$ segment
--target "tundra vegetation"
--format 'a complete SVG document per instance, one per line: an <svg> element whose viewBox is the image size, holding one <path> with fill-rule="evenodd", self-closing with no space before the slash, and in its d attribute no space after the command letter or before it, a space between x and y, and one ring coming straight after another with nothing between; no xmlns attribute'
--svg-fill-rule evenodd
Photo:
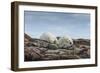
<svg viewBox="0 0 100 73"><path fill-rule="evenodd" d="M49 32L45 33L43 33L40 37L39 39L30 37L29 35L25 33L24 36L24 61L36 61L51 60L60 60L75 59L83 59L90 58L90 40L88 39L73 39L67 36L59 36L61 37L56 36Z"/></svg>

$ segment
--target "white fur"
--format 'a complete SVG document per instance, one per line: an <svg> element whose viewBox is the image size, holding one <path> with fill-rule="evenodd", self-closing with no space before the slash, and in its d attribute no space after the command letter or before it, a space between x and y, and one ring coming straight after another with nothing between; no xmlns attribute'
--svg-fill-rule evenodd
<svg viewBox="0 0 100 73"><path fill-rule="evenodd" d="M45 33L43 33L40 37L41 40L45 40L51 43L55 43L53 42L58 40L57 39L56 36L49 32Z"/></svg>
<svg viewBox="0 0 100 73"><path fill-rule="evenodd" d="M73 44L73 40L69 37L68 36L64 36L62 37L58 40L59 44L59 47L67 47L72 45Z"/></svg>

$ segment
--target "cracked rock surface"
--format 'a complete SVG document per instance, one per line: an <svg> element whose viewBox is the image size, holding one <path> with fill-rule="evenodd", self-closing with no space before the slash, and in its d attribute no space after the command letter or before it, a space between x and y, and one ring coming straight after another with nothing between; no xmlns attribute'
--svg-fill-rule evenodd
<svg viewBox="0 0 100 73"><path fill-rule="evenodd" d="M52 46L52 43L48 42L47 41L33 38L32 39L29 35L25 34L24 37L25 37L24 40L24 61L40 61L44 60L42 61L47 60L61 60L74 59L89 58L90 58L90 40L86 39L73 39L74 42L72 46L64 48L58 47L56 46L58 45L53 44Z"/></svg>

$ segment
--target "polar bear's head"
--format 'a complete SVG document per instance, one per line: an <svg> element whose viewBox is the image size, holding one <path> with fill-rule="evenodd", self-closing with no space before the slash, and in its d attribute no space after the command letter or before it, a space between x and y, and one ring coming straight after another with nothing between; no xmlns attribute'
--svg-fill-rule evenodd
<svg viewBox="0 0 100 73"><path fill-rule="evenodd" d="M62 37L58 40L59 44L59 47L63 47L66 48L73 45L73 40L68 36L64 36Z"/></svg>

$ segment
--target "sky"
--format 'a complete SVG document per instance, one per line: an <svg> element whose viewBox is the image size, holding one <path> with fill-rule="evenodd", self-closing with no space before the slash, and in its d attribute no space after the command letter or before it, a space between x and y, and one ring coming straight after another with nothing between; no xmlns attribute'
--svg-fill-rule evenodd
<svg viewBox="0 0 100 73"><path fill-rule="evenodd" d="M52 12L36 11L24 11L24 25L25 29L24 27L25 33L26 33L32 37L35 38L39 38L42 33L47 32L49 32L53 34L58 37L59 36L64 36L66 35L71 37L72 38L82 38L89 39L90 37L90 14L84 13L75 13L59 12Z"/></svg>

